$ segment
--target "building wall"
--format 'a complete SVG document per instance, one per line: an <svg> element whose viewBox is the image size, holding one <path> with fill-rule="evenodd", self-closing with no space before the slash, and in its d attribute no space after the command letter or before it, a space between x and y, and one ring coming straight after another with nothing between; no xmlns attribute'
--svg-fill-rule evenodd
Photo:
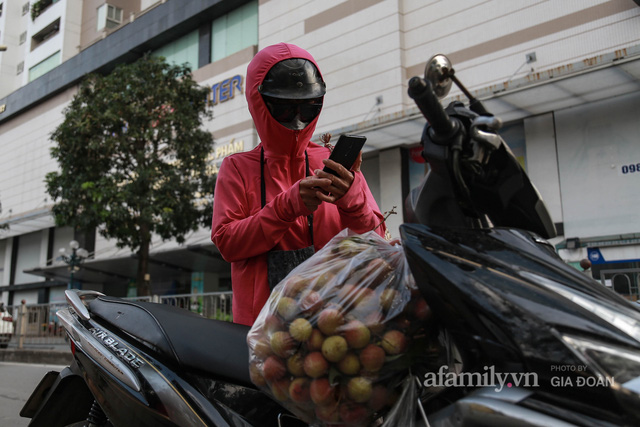
<svg viewBox="0 0 640 427"><path fill-rule="evenodd" d="M4 97L22 85L22 74L18 74L17 70L18 64L24 61L27 52L26 47L28 42L26 38L24 43L20 44L20 35L27 31L28 25L30 18L29 14L22 15L22 3L13 1L13 2L4 0L3 3L3 13L0 19L0 44L7 46L6 52L0 52L0 98Z"/></svg>
<svg viewBox="0 0 640 427"><path fill-rule="evenodd" d="M514 0L510 2L473 0L461 2L450 2L405 0L406 34L405 54L407 58L408 76L422 74L427 58L436 53L443 53L449 56L455 67L457 75L464 76L465 85L472 90L506 82L529 73L559 67L638 43L640 8L633 0L595 0L552 2L540 0ZM526 65L526 54L536 52L536 61Z"/></svg>
<svg viewBox="0 0 640 427"><path fill-rule="evenodd" d="M123 9L123 26L132 19L132 16L149 7L151 2L147 0L142 8L140 0L110 0L107 2L104 0L84 0L81 9L82 13L81 20L80 50L85 49L97 41L107 36L110 32L116 29L110 30L106 28L99 31L97 29L97 12L98 8L106 3L116 7Z"/></svg>
<svg viewBox="0 0 640 427"><path fill-rule="evenodd" d="M565 221L565 236L587 238L602 236L617 236L640 232L640 212L638 200L638 190L640 183L640 122L636 119L640 106L640 92L555 112L558 147L559 178L562 195L562 208Z"/></svg>
<svg viewBox="0 0 640 427"><path fill-rule="evenodd" d="M57 170L57 163L51 157L49 151L52 145L48 135L62 122L64 108L70 100L76 89L71 89L53 98L46 101L9 122L0 124L0 136L3 154L0 158L1 182L0 192L4 217L17 217L26 213L49 208L51 204L46 192L44 178L46 173Z"/></svg>
<svg viewBox="0 0 640 427"><path fill-rule="evenodd" d="M304 47L312 54L318 63L328 86L323 112L318 122L318 133L337 129L372 117L371 112L376 103L376 97L382 96L384 101L376 115L399 111L405 107L403 70L398 5L396 0L376 1L347 1L306 2L304 7L289 8L286 3L275 1L262 2L259 16L260 24L260 48L284 40Z"/></svg>

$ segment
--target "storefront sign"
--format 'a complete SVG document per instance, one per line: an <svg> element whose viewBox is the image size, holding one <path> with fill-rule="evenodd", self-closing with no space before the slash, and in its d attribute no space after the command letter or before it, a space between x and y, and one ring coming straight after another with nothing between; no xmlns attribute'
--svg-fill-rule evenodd
<svg viewBox="0 0 640 427"><path fill-rule="evenodd" d="M230 78L214 84L211 87L211 91L209 96L208 103L211 107L220 103L225 102L235 97L237 93L243 93L243 84L244 80L242 75L237 75Z"/></svg>
<svg viewBox="0 0 640 427"><path fill-rule="evenodd" d="M626 164L621 166L620 171L622 175L625 175L636 174L640 175L640 163L632 163L630 164Z"/></svg>
<svg viewBox="0 0 640 427"><path fill-rule="evenodd" d="M228 143L215 148L215 159L217 160L225 157L232 154L244 151L244 140L235 141L235 139L233 139Z"/></svg>
<svg viewBox="0 0 640 427"><path fill-rule="evenodd" d="M207 168L207 173L211 175L217 174L219 169L219 165L224 158L229 155L240 152L244 151L244 140L238 140L232 139L229 143L221 145L215 148L214 152L210 154L208 159L209 165Z"/></svg>

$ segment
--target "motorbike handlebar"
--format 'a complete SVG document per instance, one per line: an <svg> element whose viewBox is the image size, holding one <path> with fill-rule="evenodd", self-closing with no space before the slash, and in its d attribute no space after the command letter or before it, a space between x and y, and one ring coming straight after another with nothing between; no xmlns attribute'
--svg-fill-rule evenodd
<svg viewBox="0 0 640 427"><path fill-rule="evenodd" d="M433 90L430 82L420 77L414 77L409 80L408 94L415 102L424 116L431 126L436 138L441 140L445 140L455 132L456 128L455 122L453 122L443 108Z"/></svg>

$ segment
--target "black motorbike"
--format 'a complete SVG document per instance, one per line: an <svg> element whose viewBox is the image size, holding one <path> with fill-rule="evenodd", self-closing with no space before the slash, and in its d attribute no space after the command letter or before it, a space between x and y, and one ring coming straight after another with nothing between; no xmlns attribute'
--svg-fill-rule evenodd
<svg viewBox="0 0 640 427"><path fill-rule="evenodd" d="M406 208L413 220L401 226L402 245L419 289L430 305L443 362L440 367L413 371L419 385L415 413L409 417L415 425L438 426L583 426L640 425L640 310L617 294L564 263L545 239L555 236L555 227L535 187L497 132L501 123L460 84L447 58L439 54L428 62L424 77L411 78L408 91L428 121L422 136L423 154L431 167L421 187L409 196ZM291 413L254 387L249 376L247 337L249 327L205 318L171 306L122 300L95 292L67 290L68 307L57 314L70 338L74 362L62 371L47 373L20 414L32 419L30 426L222 426L303 425ZM456 101L443 110L438 98L445 96L454 82L470 99L468 107Z"/></svg>

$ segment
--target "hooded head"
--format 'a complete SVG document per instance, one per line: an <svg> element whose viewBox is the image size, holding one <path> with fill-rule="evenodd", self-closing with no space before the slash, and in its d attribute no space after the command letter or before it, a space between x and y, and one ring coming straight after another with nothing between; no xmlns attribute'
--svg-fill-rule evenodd
<svg viewBox="0 0 640 427"><path fill-rule="evenodd" d="M292 44L281 43L264 48L258 52L247 68L246 95L249 108L265 151L277 154L289 154L298 155L303 152L315 129L325 90L325 86L315 60L306 50Z"/></svg>

